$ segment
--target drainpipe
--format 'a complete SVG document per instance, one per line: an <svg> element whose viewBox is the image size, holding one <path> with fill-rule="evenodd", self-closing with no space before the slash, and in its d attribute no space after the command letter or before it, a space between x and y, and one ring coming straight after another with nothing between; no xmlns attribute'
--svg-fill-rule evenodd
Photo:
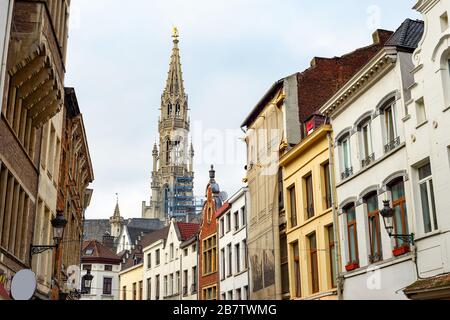
<svg viewBox="0 0 450 320"><path fill-rule="evenodd" d="M338 300L343 300L343 285L344 279L340 277L341 271L340 254L340 250L338 238L339 232L338 224L339 224L338 218L337 201L335 193L336 187L335 183L334 158L334 152L333 154L334 144L332 134L330 131L327 135L328 140L329 158L330 183L332 192L331 193L333 216L334 243L335 247L335 253L334 257L336 265L336 275Z"/></svg>

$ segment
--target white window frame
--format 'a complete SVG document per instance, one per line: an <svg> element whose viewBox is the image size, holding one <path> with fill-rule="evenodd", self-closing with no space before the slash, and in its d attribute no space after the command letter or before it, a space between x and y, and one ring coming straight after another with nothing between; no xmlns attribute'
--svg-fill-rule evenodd
<svg viewBox="0 0 450 320"><path fill-rule="evenodd" d="M363 160L369 157L373 154L373 150L372 129L372 125L371 120L366 119L366 120L362 122L359 126L359 132L360 152L361 160ZM367 126L368 142L368 149L367 151L365 147L364 134L364 128L366 128Z"/></svg>
<svg viewBox="0 0 450 320"><path fill-rule="evenodd" d="M435 195L434 186L432 193L431 186L433 179L432 170L430 175L422 179L419 178L418 185L418 192L419 196L418 198L420 202L420 210L422 213L423 230L425 235L426 234L432 233L440 229L439 228L437 218L436 210L435 205ZM422 197L422 193L421 188L425 183L427 188L428 206L429 217L431 224L431 230L426 232L425 228L425 224L423 208ZM430 162L419 167L418 170L428 165L428 166L432 167L431 166Z"/></svg>
<svg viewBox="0 0 450 320"><path fill-rule="evenodd" d="M386 145L392 142L399 136L396 119L397 119L396 105L397 105L395 100L394 100L389 103L385 104L381 110L382 116L382 124L384 139L384 145ZM388 137L388 129L386 125L386 109L389 109L387 108L391 108L392 112L392 123L394 135L389 141Z"/></svg>
<svg viewBox="0 0 450 320"><path fill-rule="evenodd" d="M347 133L339 142L340 155L341 163L341 173L347 171L345 170L350 169L352 168L351 149L351 137L350 133ZM345 143L346 142L347 142L348 148L348 167L345 160L345 155L346 151L344 147Z"/></svg>

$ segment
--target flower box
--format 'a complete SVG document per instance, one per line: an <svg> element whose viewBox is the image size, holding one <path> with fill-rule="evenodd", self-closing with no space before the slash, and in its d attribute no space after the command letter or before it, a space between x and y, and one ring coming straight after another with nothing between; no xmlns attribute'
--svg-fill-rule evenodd
<svg viewBox="0 0 450 320"><path fill-rule="evenodd" d="M410 252L410 247L408 246L402 246L404 247L400 247L393 250L393 255L396 257L401 256Z"/></svg>
<svg viewBox="0 0 450 320"><path fill-rule="evenodd" d="M345 268L347 272L348 272L358 269L360 267L358 262L353 262L355 263L351 263L347 264L347 266Z"/></svg>

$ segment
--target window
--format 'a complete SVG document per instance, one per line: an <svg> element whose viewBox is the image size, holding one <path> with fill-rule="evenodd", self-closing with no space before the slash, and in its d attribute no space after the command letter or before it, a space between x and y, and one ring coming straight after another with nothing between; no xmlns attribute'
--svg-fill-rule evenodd
<svg viewBox="0 0 450 320"><path fill-rule="evenodd" d="M83 270L87 270L85 271L89 270L92 270L92 265L88 264L84 264L86 265L83 265Z"/></svg>
<svg viewBox="0 0 450 320"><path fill-rule="evenodd" d="M169 296L173 295L174 291L174 274L170 274L169 279L169 289L167 295L168 296Z"/></svg>
<svg viewBox="0 0 450 320"><path fill-rule="evenodd" d="M155 300L159 300L160 298L160 275L157 275L155 278L155 285L156 289L155 296Z"/></svg>
<svg viewBox="0 0 450 320"><path fill-rule="evenodd" d="M374 161L374 157L372 145L371 125L370 121L366 121L359 126L360 147L361 153L361 164L363 168L368 166L369 165Z"/></svg>
<svg viewBox="0 0 450 320"><path fill-rule="evenodd" d="M246 208L245 206L241 208L241 213L242 225L243 227L247 225L247 217L246 212Z"/></svg>
<svg viewBox="0 0 450 320"><path fill-rule="evenodd" d="M170 260L173 260L174 258L175 253L174 252L174 244L172 244L174 243L170 244Z"/></svg>
<svg viewBox="0 0 450 320"><path fill-rule="evenodd" d="M368 219L368 223L370 246L370 251L369 262L374 263L382 260L381 237L380 219L378 201L378 196L376 192L369 195L365 198L365 202L367 209Z"/></svg>
<svg viewBox="0 0 450 320"><path fill-rule="evenodd" d="M226 257L225 248L224 248L222 249L221 250L221 278L223 281L226 277Z"/></svg>
<svg viewBox="0 0 450 320"><path fill-rule="evenodd" d="M236 300L238 301L242 300L242 293L241 289L237 289L236 292Z"/></svg>
<svg viewBox="0 0 450 320"><path fill-rule="evenodd" d="M175 281L175 286L174 290L175 294L179 294L181 292L179 292L181 280L180 277L180 271L178 271L176 272Z"/></svg>
<svg viewBox="0 0 450 320"><path fill-rule="evenodd" d="M229 213L231 212L227 213L226 218L227 229L226 230L227 233L231 231L231 213Z"/></svg>
<svg viewBox="0 0 450 320"><path fill-rule="evenodd" d="M205 275L216 272L217 271L216 262L216 254L217 241L216 236L213 236L203 241L203 254L202 252L203 260L203 275Z"/></svg>
<svg viewBox="0 0 450 320"><path fill-rule="evenodd" d="M133 283L132 287L133 289L133 296L132 294L133 300L137 300L137 283Z"/></svg>
<svg viewBox="0 0 450 320"><path fill-rule="evenodd" d="M164 295L166 298L169 294L168 287L168 276L164 276Z"/></svg>
<svg viewBox="0 0 450 320"><path fill-rule="evenodd" d="M188 294L188 270L184 270L183 273L183 296L187 296Z"/></svg>
<svg viewBox="0 0 450 320"><path fill-rule="evenodd" d="M419 180L420 196L422 208L423 221L424 225L424 229L425 233L429 233L438 229L438 223L437 219L435 201L434 194L434 190L432 176L432 172L430 163L426 164L418 169L419 175Z"/></svg>
<svg viewBox="0 0 450 320"><path fill-rule="evenodd" d="M332 207L332 194L331 177L330 166L329 162L326 162L326 163L322 165L323 180L324 188L325 192L324 197L325 208L328 209Z"/></svg>
<svg viewBox="0 0 450 320"><path fill-rule="evenodd" d="M424 98L420 98L420 99L416 101L416 110L417 122L417 126L419 126L426 122L427 120L426 111L425 107Z"/></svg>
<svg viewBox="0 0 450 320"><path fill-rule="evenodd" d="M151 253L150 253L148 254L147 255L147 268L150 269L152 265L151 257Z"/></svg>
<svg viewBox="0 0 450 320"><path fill-rule="evenodd" d="M193 244L192 247L192 252L195 253L197 249L197 248L196 244Z"/></svg>
<svg viewBox="0 0 450 320"><path fill-rule="evenodd" d="M188 248L187 248L185 249L184 249L183 253L184 257L187 257L188 255Z"/></svg>
<svg viewBox="0 0 450 320"><path fill-rule="evenodd" d="M287 239L286 235L282 235L280 238L280 252L281 272L281 276L282 294L289 294L289 271L288 254Z"/></svg>
<svg viewBox="0 0 450 320"><path fill-rule="evenodd" d="M244 269L247 270L248 268L248 253L247 240L245 239L244 238L243 242L244 258L243 256L244 262Z"/></svg>
<svg viewBox="0 0 450 320"><path fill-rule="evenodd" d="M394 232L397 234L409 234L409 230L407 220L407 211L405 193L403 179L400 179L393 182L389 187L391 193L392 199L392 204L395 212L394 219ZM396 247L397 248L408 246L407 242L401 239L395 239Z"/></svg>
<svg viewBox="0 0 450 320"><path fill-rule="evenodd" d="M139 300L143 300L143 281L140 281L139 284L138 299Z"/></svg>
<svg viewBox="0 0 450 320"><path fill-rule="evenodd" d="M127 300L127 288L128 287L124 286L122 288L122 300Z"/></svg>
<svg viewBox="0 0 450 320"><path fill-rule="evenodd" d="M111 271L109 272L113 271L113 266L111 265L105 265L104 268L105 271Z"/></svg>
<svg viewBox="0 0 450 320"><path fill-rule="evenodd" d="M332 288L336 288L337 286L337 266L336 255L337 255L335 239L334 226L332 225L327 227L328 244L328 249L330 265L330 272L331 284Z"/></svg>
<svg viewBox="0 0 450 320"><path fill-rule="evenodd" d="M156 250L155 254L156 256L156 260L155 262L157 266L160 265L160 250L158 250L160 249Z"/></svg>
<svg viewBox="0 0 450 320"><path fill-rule="evenodd" d="M229 278L232 274L232 247L230 243L227 247L228 257L228 276Z"/></svg>
<svg viewBox="0 0 450 320"><path fill-rule="evenodd" d="M309 242L310 256L310 264L312 291L313 294L319 292L319 280L318 259L318 255L317 242L316 233L312 233L308 238Z"/></svg>
<svg viewBox="0 0 450 320"><path fill-rule="evenodd" d="M289 193L290 211L290 216L291 228L293 228L297 226L297 219L296 192L295 186L294 186L290 188L288 192Z"/></svg>
<svg viewBox="0 0 450 320"><path fill-rule="evenodd" d="M448 13L446 12L440 16L441 31L444 32L448 29L449 25Z"/></svg>
<svg viewBox="0 0 450 320"><path fill-rule="evenodd" d="M343 209L347 219L347 226L348 248L348 252L349 264L355 264L359 263L358 243L357 238L357 228L356 215L355 206L356 205L352 204Z"/></svg>
<svg viewBox="0 0 450 320"><path fill-rule="evenodd" d="M212 286L214 287L207 288L203 290L203 296L204 300L217 300L217 288L216 286Z"/></svg>
<svg viewBox="0 0 450 320"><path fill-rule="evenodd" d="M233 291L232 290L228 292L228 300L232 301L233 299Z"/></svg>
<svg viewBox="0 0 450 320"><path fill-rule="evenodd" d="M239 211L236 211L234 214L235 230L236 231L238 231L240 226L239 221Z"/></svg>
<svg viewBox="0 0 450 320"><path fill-rule="evenodd" d="M283 172L282 168L280 168L278 174L278 198L279 208L279 212L283 211L285 208L284 204L283 185Z"/></svg>
<svg viewBox="0 0 450 320"><path fill-rule="evenodd" d="M244 289L244 298L247 300L249 300L250 296L249 298L249 290L248 286L245 286Z"/></svg>
<svg viewBox="0 0 450 320"><path fill-rule="evenodd" d="M226 293L222 293L221 295L221 299L222 301L226 301L227 300Z"/></svg>
<svg viewBox="0 0 450 320"><path fill-rule="evenodd" d="M394 98L391 102L386 105L382 111L384 124L385 149L385 153L388 153L396 148L400 145L400 140L397 135L395 121L395 102Z"/></svg>
<svg viewBox="0 0 450 320"><path fill-rule="evenodd" d="M149 278L147 280L147 300L151 300L152 288L152 280L153 279Z"/></svg>
<svg viewBox="0 0 450 320"><path fill-rule="evenodd" d="M89 248L85 250L85 255L88 256L92 256L94 251L94 249L90 248Z"/></svg>
<svg viewBox="0 0 450 320"><path fill-rule="evenodd" d="M191 293L193 294L197 292L197 268L195 265L192 269L192 288Z"/></svg>
<svg viewBox="0 0 450 320"><path fill-rule="evenodd" d="M221 219L220 220L220 235L222 238L225 234L225 227L224 218L223 218Z"/></svg>
<svg viewBox="0 0 450 320"><path fill-rule="evenodd" d="M294 297L299 298L301 297L301 282L300 263L299 248L299 244L300 243L296 242L291 245L291 248L292 246L294 273Z"/></svg>
<svg viewBox="0 0 450 320"><path fill-rule="evenodd" d="M236 274L240 273L241 271L241 261L240 248L240 244L236 244L235 246L235 250L236 268Z"/></svg>
<svg viewBox="0 0 450 320"><path fill-rule="evenodd" d="M342 178L343 180L347 178L352 175L351 153L350 142L350 134L345 135L340 141L340 147L341 155L340 155L342 166L341 164Z"/></svg>
<svg viewBox="0 0 450 320"><path fill-rule="evenodd" d="M307 220L313 218L315 214L314 201L313 182L313 178L311 172L309 175L304 178L305 195L306 203L306 209L305 207L306 212L306 216Z"/></svg>

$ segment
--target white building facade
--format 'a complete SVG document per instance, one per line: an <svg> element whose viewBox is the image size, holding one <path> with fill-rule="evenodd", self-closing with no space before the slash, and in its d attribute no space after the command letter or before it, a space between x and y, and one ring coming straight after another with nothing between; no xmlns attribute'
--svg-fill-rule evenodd
<svg viewBox="0 0 450 320"><path fill-rule="evenodd" d="M413 262L413 247L406 241L391 238L385 228L380 212L383 208L383 201L389 200L395 211L395 234L408 234L414 231L414 219L411 189L411 180L408 173L406 142L403 121L408 115L405 103L411 99L410 87L414 83L411 75L412 65L412 54L423 31L423 23L407 19L393 35L384 48L337 93L322 107L321 112L331 118L335 137L334 149L336 185L339 206L340 242L342 273L340 279L343 300L399 300L407 298L401 290L417 279Z"/></svg>
<svg viewBox="0 0 450 320"><path fill-rule="evenodd" d="M249 271L247 243L248 207L248 190L243 188L230 198L218 213L217 215L219 239L219 244L220 300L249 300Z"/></svg>
<svg viewBox="0 0 450 320"><path fill-rule="evenodd" d="M197 244L196 237L199 226L198 224L175 222L173 219L170 224L165 230L165 232L155 232L155 238L150 240L151 234L145 237L148 242L144 248L144 300L197 300Z"/></svg>
<svg viewBox="0 0 450 320"><path fill-rule="evenodd" d="M412 97L407 103L409 117L405 119L406 140L408 153L408 166L412 183L415 210L414 214L418 271L421 279L428 279L432 277L439 277L450 272L450 202L448 198L450 194L450 38L449 18L450 12L450 0L419 0L414 8L422 14L425 22L425 33L417 49L414 53L414 66L413 75L416 81L412 89ZM449 290L442 289L450 283L450 277L444 277L438 281L443 287L436 286L422 285L420 281L405 291L411 299L429 299L448 298L450 294Z"/></svg>

